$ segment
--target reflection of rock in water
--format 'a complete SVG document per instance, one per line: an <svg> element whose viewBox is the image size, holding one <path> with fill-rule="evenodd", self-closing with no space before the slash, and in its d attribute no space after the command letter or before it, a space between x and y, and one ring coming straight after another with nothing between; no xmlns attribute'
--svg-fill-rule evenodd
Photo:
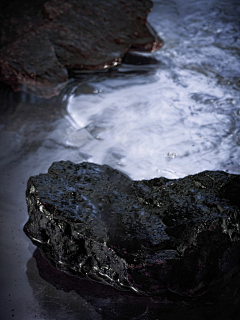
<svg viewBox="0 0 240 320"><path fill-rule="evenodd" d="M94 307L81 297L74 292L76 291L66 292L59 287L56 288L44 280L42 269L44 266L46 271L50 273L46 275L48 281L51 276L59 276L59 282L61 282L61 273L54 274L51 269L51 267L47 269L47 264L43 265L45 261L42 259L38 250L36 250L34 255L38 263L39 271L42 277L42 279L39 275L36 264L33 258L30 259L27 264L27 274L29 282L33 289L33 293L38 303L35 311L38 319L39 316L44 319L71 320L79 319L83 320L87 320L91 319L98 320L102 319L101 315L97 313Z"/></svg>
<svg viewBox="0 0 240 320"><path fill-rule="evenodd" d="M135 316L140 316L146 312L150 308L154 310L156 309L155 303L148 298L144 297L140 297L132 293L121 292L109 286L105 286L98 283L72 276L60 271L51 265L49 263L41 254L39 249L34 251L34 256L37 262L37 266L41 277L59 290L72 293L74 291L78 293L80 299L92 306L95 311L105 319L131 319Z"/></svg>
<svg viewBox="0 0 240 320"><path fill-rule="evenodd" d="M94 282L72 276L58 270L54 267L43 257L37 248L33 255L37 263L37 267L33 258L28 261L27 268L27 275L30 283L33 289L34 295L39 304L36 314L41 316L46 319L60 319L83 320L87 319L120 320L124 319L129 320L137 319L142 320L174 320L178 319L191 320L201 320L206 318L206 316L221 320L231 319L232 320L238 319L240 309L239 302L240 294L238 288L240 285L240 274L230 281L227 286L208 295L194 300L185 299L184 301L179 301L173 294L171 297L173 301L171 303L166 297L158 298L141 297L133 293L127 292L121 292L109 286L105 286Z"/></svg>
<svg viewBox="0 0 240 320"><path fill-rule="evenodd" d="M20 92L14 92L11 87L5 84L0 82L0 122L6 123L16 123L16 120L22 124L27 121L31 122L39 120L43 121L52 120L56 120L62 117L67 105L67 99L63 100L64 95L68 94L72 89L71 84L70 80L68 86L59 96L48 99L41 98L27 93L22 91ZM32 117L35 119L29 119ZM18 125L15 126L18 128Z"/></svg>

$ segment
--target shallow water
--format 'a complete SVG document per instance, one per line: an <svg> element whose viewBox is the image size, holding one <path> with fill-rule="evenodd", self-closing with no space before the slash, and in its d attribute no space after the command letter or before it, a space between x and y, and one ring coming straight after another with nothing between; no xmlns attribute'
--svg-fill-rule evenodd
<svg viewBox="0 0 240 320"><path fill-rule="evenodd" d="M162 305L153 312L149 312L150 304L145 303L145 310L131 310L128 300L137 303L135 296L125 296L100 286L85 294L83 288L79 294L55 290L54 285L39 277L36 262L32 257L35 248L23 233L22 228L27 219L27 210L25 202L26 182L30 176L46 171L53 161L68 160L75 162L89 161L101 164L108 164L125 172L133 179L146 179L162 176L169 178L177 178L204 170L223 170L233 173L240 173L240 49L239 24L240 8L239 1L174 1L154 1L154 8L148 19L165 43L164 47L150 56L159 62L151 65L134 65L124 64L107 72L84 74L78 73L59 97L46 101L22 94L14 94L6 88L0 91L1 114L0 125L1 155L0 159L1 177L0 201L1 205L0 220L1 231L0 254L1 262L0 319L88 319L90 314L92 319L132 319L144 314L140 319L158 319L170 319L181 313L183 318L187 313L190 319L201 319L199 309L199 316L182 306L174 311ZM131 312L124 311L124 317L116 306L120 301L125 309L130 308ZM239 299L234 302L231 309L238 307ZM89 286L89 282L84 281L81 286ZM85 310L79 318L80 308ZM208 307L206 314L214 311Z"/></svg>

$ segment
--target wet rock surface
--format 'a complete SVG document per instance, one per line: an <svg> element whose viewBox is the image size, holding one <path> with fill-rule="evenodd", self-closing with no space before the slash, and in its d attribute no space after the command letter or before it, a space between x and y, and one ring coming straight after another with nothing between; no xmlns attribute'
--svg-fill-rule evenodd
<svg viewBox="0 0 240 320"><path fill-rule="evenodd" d="M48 98L58 94L66 84L68 79L68 70L76 68L83 69L105 69L118 64L125 53L131 47L139 50L154 51L161 47L163 43L152 28L147 22L147 16L152 6L152 2L148 0L134 0L128 1L122 0L102 1L58 0L38 0L33 3L28 0L21 1L21 7L16 0L11 2L3 0L0 5L0 80L9 85L16 91L25 91L41 97Z"/></svg>
<svg viewBox="0 0 240 320"><path fill-rule="evenodd" d="M161 295L171 292L186 296L197 296L224 284L239 270L240 260L240 242L239 227L240 213L239 204L233 194L238 195L240 176L219 171L206 171L180 179L171 180L163 178L139 181L134 181L122 173L108 166L89 163L75 164L69 161L60 161L53 164L47 173L29 178L26 196L29 213L29 219L24 228L25 232L40 249L43 255L57 268L70 274L94 280L124 290L131 290L144 295Z"/></svg>

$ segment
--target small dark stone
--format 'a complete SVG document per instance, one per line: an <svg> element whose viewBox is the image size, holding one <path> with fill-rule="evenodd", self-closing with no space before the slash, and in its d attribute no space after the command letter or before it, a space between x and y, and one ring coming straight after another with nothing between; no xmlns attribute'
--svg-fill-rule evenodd
<svg viewBox="0 0 240 320"><path fill-rule="evenodd" d="M75 164L69 161L54 162L47 173L32 177L28 181L26 196L29 214L29 219L24 228L25 232L51 263L59 269L73 275L84 277L125 290L132 289L140 294L160 295L170 291L181 295L192 296L200 295L214 287L225 283L239 269L240 263L240 209L237 202L233 202L226 190L239 190L239 176L219 171L206 171L180 179L170 180L162 177L149 180L133 181L124 174L106 165L87 163Z"/></svg>
<svg viewBox="0 0 240 320"><path fill-rule="evenodd" d="M158 64L159 62L155 59L152 57L150 57L134 53L133 53L129 51L124 56L122 60L122 63L136 65L143 65L154 64Z"/></svg>

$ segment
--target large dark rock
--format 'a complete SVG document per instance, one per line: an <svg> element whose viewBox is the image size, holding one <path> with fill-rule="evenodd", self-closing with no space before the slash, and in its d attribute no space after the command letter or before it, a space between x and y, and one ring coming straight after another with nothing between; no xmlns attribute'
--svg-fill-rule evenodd
<svg viewBox="0 0 240 320"><path fill-rule="evenodd" d="M153 5L150 0L54 0L22 0L20 6L18 0L1 0L0 8L0 80L12 86L15 91L22 90L39 96L48 98L58 94L68 80L68 69L78 68L83 69L103 69L119 64L125 52L131 47L149 51L153 51L161 47L163 42L156 34L154 30L147 24L147 15Z"/></svg>
<svg viewBox="0 0 240 320"><path fill-rule="evenodd" d="M218 171L205 171L182 179L170 180L162 177L150 180L134 181L119 171L106 166L89 163L74 164L70 161L54 162L47 173L29 178L26 195L29 214L29 219L24 228L25 232L54 266L70 274L86 277L122 289L130 289L143 294L158 295L170 291L183 295L192 296L199 295L216 286L224 284L240 267L240 213L239 202L232 198L231 189L238 198L240 176Z"/></svg>

